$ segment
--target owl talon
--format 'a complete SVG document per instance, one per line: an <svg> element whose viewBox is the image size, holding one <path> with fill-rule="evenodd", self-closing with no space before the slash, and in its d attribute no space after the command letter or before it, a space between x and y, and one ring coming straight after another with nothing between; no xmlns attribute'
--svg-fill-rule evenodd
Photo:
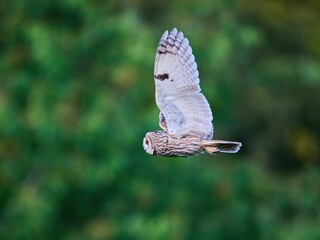
<svg viewBox="0 0 320 240"><path fill-rule="evenodd" d="M163 130L168 131L167 126L167 124L164 116L162 112L160 112L159 117L159 125Z"/></svg>

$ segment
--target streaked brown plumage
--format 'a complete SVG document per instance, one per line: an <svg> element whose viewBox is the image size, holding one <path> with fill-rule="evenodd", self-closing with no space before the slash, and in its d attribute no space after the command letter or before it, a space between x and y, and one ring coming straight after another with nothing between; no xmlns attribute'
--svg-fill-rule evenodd
<svg viewBox="0 0 320 240"><path fill-rule="evenodd" d="M143 141L143 146L147 153L154 155L167 156L177 156L188 157L203 152L207 152L213 154L220 152L231 153L237 153L242 143L229 141L211 140L213 134L212 117L210 106L200 90L197 66L188 40L184 38L183 33L174 28L170 33L169 35L167 30L163 35L158 46L155 62L155 67L154 76L156 88L156 102L161 111L159 117L159 124L163 131L148 132Z"/></svg>
<svg viewBox="0 0 320 240"><path fill-rule="evenodd" d="M189 137L178 139L171 136L165 131L157 131L153 132L148 132L145 137L150 140L150 144L153 148L153 155L170 156L190 156L202 152L203 148L201 146L201 140L196 137Z"/></svg>
<svg viewBox="0 0 320 240"><path fill-rule="evenodd" d="M237 152L241 145L241 143L235 142L216 140L202 140L195 136L187 136L183 138L179 139L169 135L167 131L156 131L154 132L148 132L144 139L144 143L145 149L148 153L153 155L168 156L175 156L186 157L195 155L206 151L211 154L222 152L229 153Z"/></svg>

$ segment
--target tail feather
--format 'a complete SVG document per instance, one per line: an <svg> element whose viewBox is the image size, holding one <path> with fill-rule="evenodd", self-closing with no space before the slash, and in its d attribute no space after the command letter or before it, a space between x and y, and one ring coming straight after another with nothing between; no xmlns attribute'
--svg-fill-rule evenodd
<svg viewBox="0 0 320 240"><path fill-rule="evenodd" d="M227 153L234 153L238 152L240 148L243 145L239 142L226 141L218 140L204 140L203 142L202 140L202 145L205 151L211 154L220 153L218 152Z"/></svg>

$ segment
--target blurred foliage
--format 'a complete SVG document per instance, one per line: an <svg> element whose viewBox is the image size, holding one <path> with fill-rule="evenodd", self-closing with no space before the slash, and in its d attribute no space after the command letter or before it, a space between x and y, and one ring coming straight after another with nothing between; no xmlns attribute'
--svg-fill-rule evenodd
<svg viewBox="0 0 320 240"><path fill-rule="evenodd" d="M268 239L313 240L320 238L320 173L319 169L320 145L320 1L256 0L145 1L141 0L111 1L67 0L63 1L27 0L21 1L1 1L0 6L0 204L0 238L5 240L26 239L155 239ZM154 99L153 64L158 41L165 30L175 27L184 32L191 44L198 64L202 89L214 112L215 139L239 140L244 144L238 155L205 155L189 158L165 158L150 156L142 149L142 139L146 132L158 129L158 111Z"/></svg>

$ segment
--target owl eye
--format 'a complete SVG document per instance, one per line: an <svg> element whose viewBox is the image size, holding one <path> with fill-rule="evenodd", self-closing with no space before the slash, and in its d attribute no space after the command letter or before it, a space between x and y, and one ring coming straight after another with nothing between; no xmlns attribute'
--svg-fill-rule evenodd
<svg viewBox="0 0 320 240"><path fill-rule="evenodd" d="M149 141L147 140L146 139L146 144L149 145Z"/></svg>

